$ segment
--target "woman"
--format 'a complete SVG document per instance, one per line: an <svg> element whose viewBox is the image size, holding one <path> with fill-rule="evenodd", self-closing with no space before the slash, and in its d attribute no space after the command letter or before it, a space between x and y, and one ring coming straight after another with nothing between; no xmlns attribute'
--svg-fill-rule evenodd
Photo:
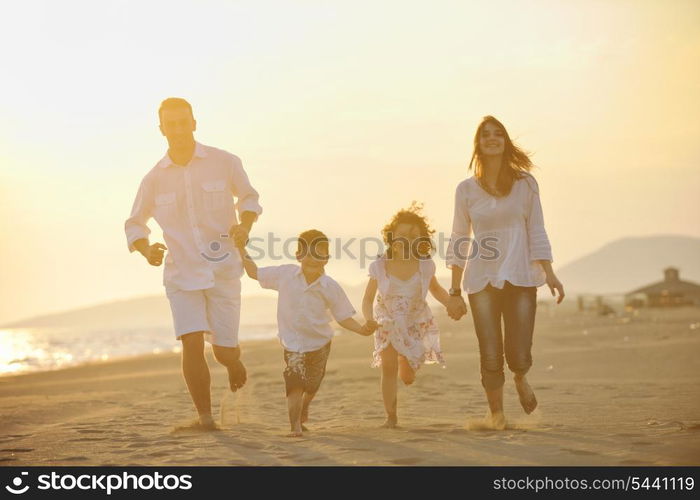
<svg viewBox="0 0 700 500"><path fill-rule="evenodd" d="M457 186L452 234L447 253L447 266L452 269L452 284L447 310L450 318L457 319L468 312L460 287L464 273L463 287L471 308L480 351L481 383L485 390L494 428L503 429L506 423L503 411L504 355L509 368L513 373L521 405L526 413L531 413L537 406L536 397L525 376L532 364L531 349L537 300L537 287L547 283L553 296L558 292L557 305L564 299L563 286L552 270L552 254L544 223L537 182L529 172L534 167L528 156L513 143L502 123L492 116L485 116L479 126L474 139L474 151L468 168L476 172ZM468 239L473 229L474 240ZM502 333L501 317L505 325Z"/></svg>

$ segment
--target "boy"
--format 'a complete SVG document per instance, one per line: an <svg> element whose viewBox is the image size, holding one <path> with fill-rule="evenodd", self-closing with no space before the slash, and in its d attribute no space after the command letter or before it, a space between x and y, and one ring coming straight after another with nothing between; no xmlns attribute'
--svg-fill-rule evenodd
<svg viewBox="0 0 700 500"><path fill-rule="evenodd" d="M296 257L301 265L291 264L258 268L245 251L245 235L235 240L248 276L259 281L263 288L273 289L279 292L277 312L278 336L284 349L284 358L287 365L284 374L291 432L288 437L301 437L306 427L302 424L308 420L309 405L322 381L334 331L330 324L329 310L334 319L343 327L364 336L372 335L378 325L372 321L360 325L353 317L356 312L339 284L323 272L329 257L327 236L317 230L309 230L299 234Z"/></svg>

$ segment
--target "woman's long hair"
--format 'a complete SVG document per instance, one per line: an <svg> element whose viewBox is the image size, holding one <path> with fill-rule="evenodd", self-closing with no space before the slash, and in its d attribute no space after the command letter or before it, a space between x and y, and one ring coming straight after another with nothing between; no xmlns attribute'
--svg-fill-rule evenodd
<svg viewBox="0 0 700 500"><path fill-rule="evenodd" d="M473 167L475 171L475 176L482 188L494 196L505 196L509 194L516 179L527 176L534 166L530 159L529 154L517 146L511 139L504 125L497 119L490 115L486 115L482 120L477 129L474 139L474 149L469 166L470 171ZM489 186L481 182L484 167L483 158L480 146L480 139L483 128L489 122L494 124L502 130L505 141L502 163L497 180L496 185L499 193L494 193Z"/></svg>

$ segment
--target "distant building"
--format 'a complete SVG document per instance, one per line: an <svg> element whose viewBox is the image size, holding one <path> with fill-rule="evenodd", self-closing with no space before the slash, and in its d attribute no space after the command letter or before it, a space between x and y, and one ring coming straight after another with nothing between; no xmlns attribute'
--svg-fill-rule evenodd
<svg viewBox="0 0 700 500"><path fill-rule="evenodd" d="M653 284L648 285L625 294L625 304L634 307L665 307L672 306L693 305L700 306L700 285L679 279L679 270L673 267L669 267L664 270L664 280Z"/></svg>

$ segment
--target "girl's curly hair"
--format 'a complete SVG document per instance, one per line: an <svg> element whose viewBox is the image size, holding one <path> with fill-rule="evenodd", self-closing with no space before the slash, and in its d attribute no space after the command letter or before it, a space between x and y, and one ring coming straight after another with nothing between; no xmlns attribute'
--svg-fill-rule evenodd
<svg viewBox="0 0 700 500"><path fill-rule="evenodd" d="M394 235L398 225L404 223L416 226L419 230L420 235L415 244L415 248L410 248L411 252L416 251L418 258L425 258L430 256L435 247L431 236L436 232L428 223L426 217L421 214L423 208L423 204L413 200L409 208L401 210L394 215L389 223L385 225L382 231L383 240L387 247L386 252L388 258L392 258L392 245L395 240Z"/></svg>

